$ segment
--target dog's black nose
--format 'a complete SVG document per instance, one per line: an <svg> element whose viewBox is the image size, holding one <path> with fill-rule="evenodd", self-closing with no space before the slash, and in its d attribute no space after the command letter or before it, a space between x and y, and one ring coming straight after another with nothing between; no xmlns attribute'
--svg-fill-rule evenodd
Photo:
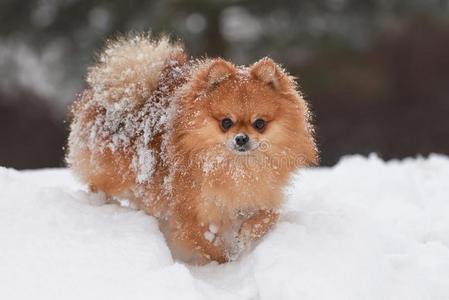
<svg viewBox="0 0 449 300"><path fill-rule="evenodd" d="M237 146L244 146L249 140L249 139L248 135L247 135L243 133L240 133L235 136L235 142Z"/></svg>

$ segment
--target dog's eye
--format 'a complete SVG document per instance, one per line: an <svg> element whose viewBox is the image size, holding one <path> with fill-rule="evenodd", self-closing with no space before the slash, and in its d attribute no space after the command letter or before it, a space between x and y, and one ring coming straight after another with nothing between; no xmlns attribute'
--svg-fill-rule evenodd
<svg viewBox="0 0 449 300"><path fill-rule="evenodd" d="M266 121L262 119L258 119L253 123L253 127L257 130L260 131L264 131L262 130L264 129L266 125Z"/></svg>
<svg viewBox="0 0 449 300"><path fill-rule="evenodd" d="M222 128L226 131L230 129L233 125L234 124L232 120L230 118L226 118L222 120L221 123Z"/></svg>

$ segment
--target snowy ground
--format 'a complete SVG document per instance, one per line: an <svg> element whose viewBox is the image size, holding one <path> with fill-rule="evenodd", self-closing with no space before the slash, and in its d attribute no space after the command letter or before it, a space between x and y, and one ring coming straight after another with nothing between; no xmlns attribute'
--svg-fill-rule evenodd
<svg viewBox="0 0 449 300"><path fill-rule="evenodd" d="M0 168L0 299L297 299L377 299L449 299L449 157L434 155L427 159L384 162L374 156L367 159L355 156L344 159L334 168L322 168L305 171L298 175L290 189L281 221L251 254L234 263L193 267L174 262L154 219L140 212L110 204L104 204L101 197L87 193L73 179L67 170L45 170L21 172Z"/></svg>

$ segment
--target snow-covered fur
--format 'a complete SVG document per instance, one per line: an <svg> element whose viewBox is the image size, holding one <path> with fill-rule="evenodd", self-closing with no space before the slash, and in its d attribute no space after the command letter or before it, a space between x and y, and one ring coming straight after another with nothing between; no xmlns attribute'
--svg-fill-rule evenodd
<svg viewBox="0 0 449 300"><path fill-rule="evenodd" d="M181 45L172 43L166 38L152 40L148 35L123 37L109 43L99 57L98 63L89 69L87 80L88 86L74 105L67 160L73 171L94 191L102 191L110 198L130 200L134 205L159 219L160 226L175 257L189 263L202 264L211 261L225 262L235 258L254 241L263 236L276 221L283 196L282 189L295 169L317 162L317 151L313 140L307 105L297 90L294 80L270 59L265 58L249 67L237 67L222 59L189 60ZM244 149L236 144L236 137L244 133L249 139ZM223 126L225 118L231 120L230 128Z"/></svg>

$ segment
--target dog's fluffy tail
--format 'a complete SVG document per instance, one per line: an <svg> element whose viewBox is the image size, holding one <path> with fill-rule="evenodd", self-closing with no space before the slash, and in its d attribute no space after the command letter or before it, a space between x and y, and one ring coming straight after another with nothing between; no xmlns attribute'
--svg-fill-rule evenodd
<svg viewBox="0 0 449 300"><path fill-rule="evenodd" d="M87 79L88 84L94 94L101 94L101 98L112 103L126 99L129 101L138 102L142 101L150 96L153 91L157 88L161 74L171 58L184 51L181 43L171 43L168 37L163 37L159 39L152 39L149 34L145 35L130 35L109 41L104 49L100 54L95 65L89 68Z"/></svg>

